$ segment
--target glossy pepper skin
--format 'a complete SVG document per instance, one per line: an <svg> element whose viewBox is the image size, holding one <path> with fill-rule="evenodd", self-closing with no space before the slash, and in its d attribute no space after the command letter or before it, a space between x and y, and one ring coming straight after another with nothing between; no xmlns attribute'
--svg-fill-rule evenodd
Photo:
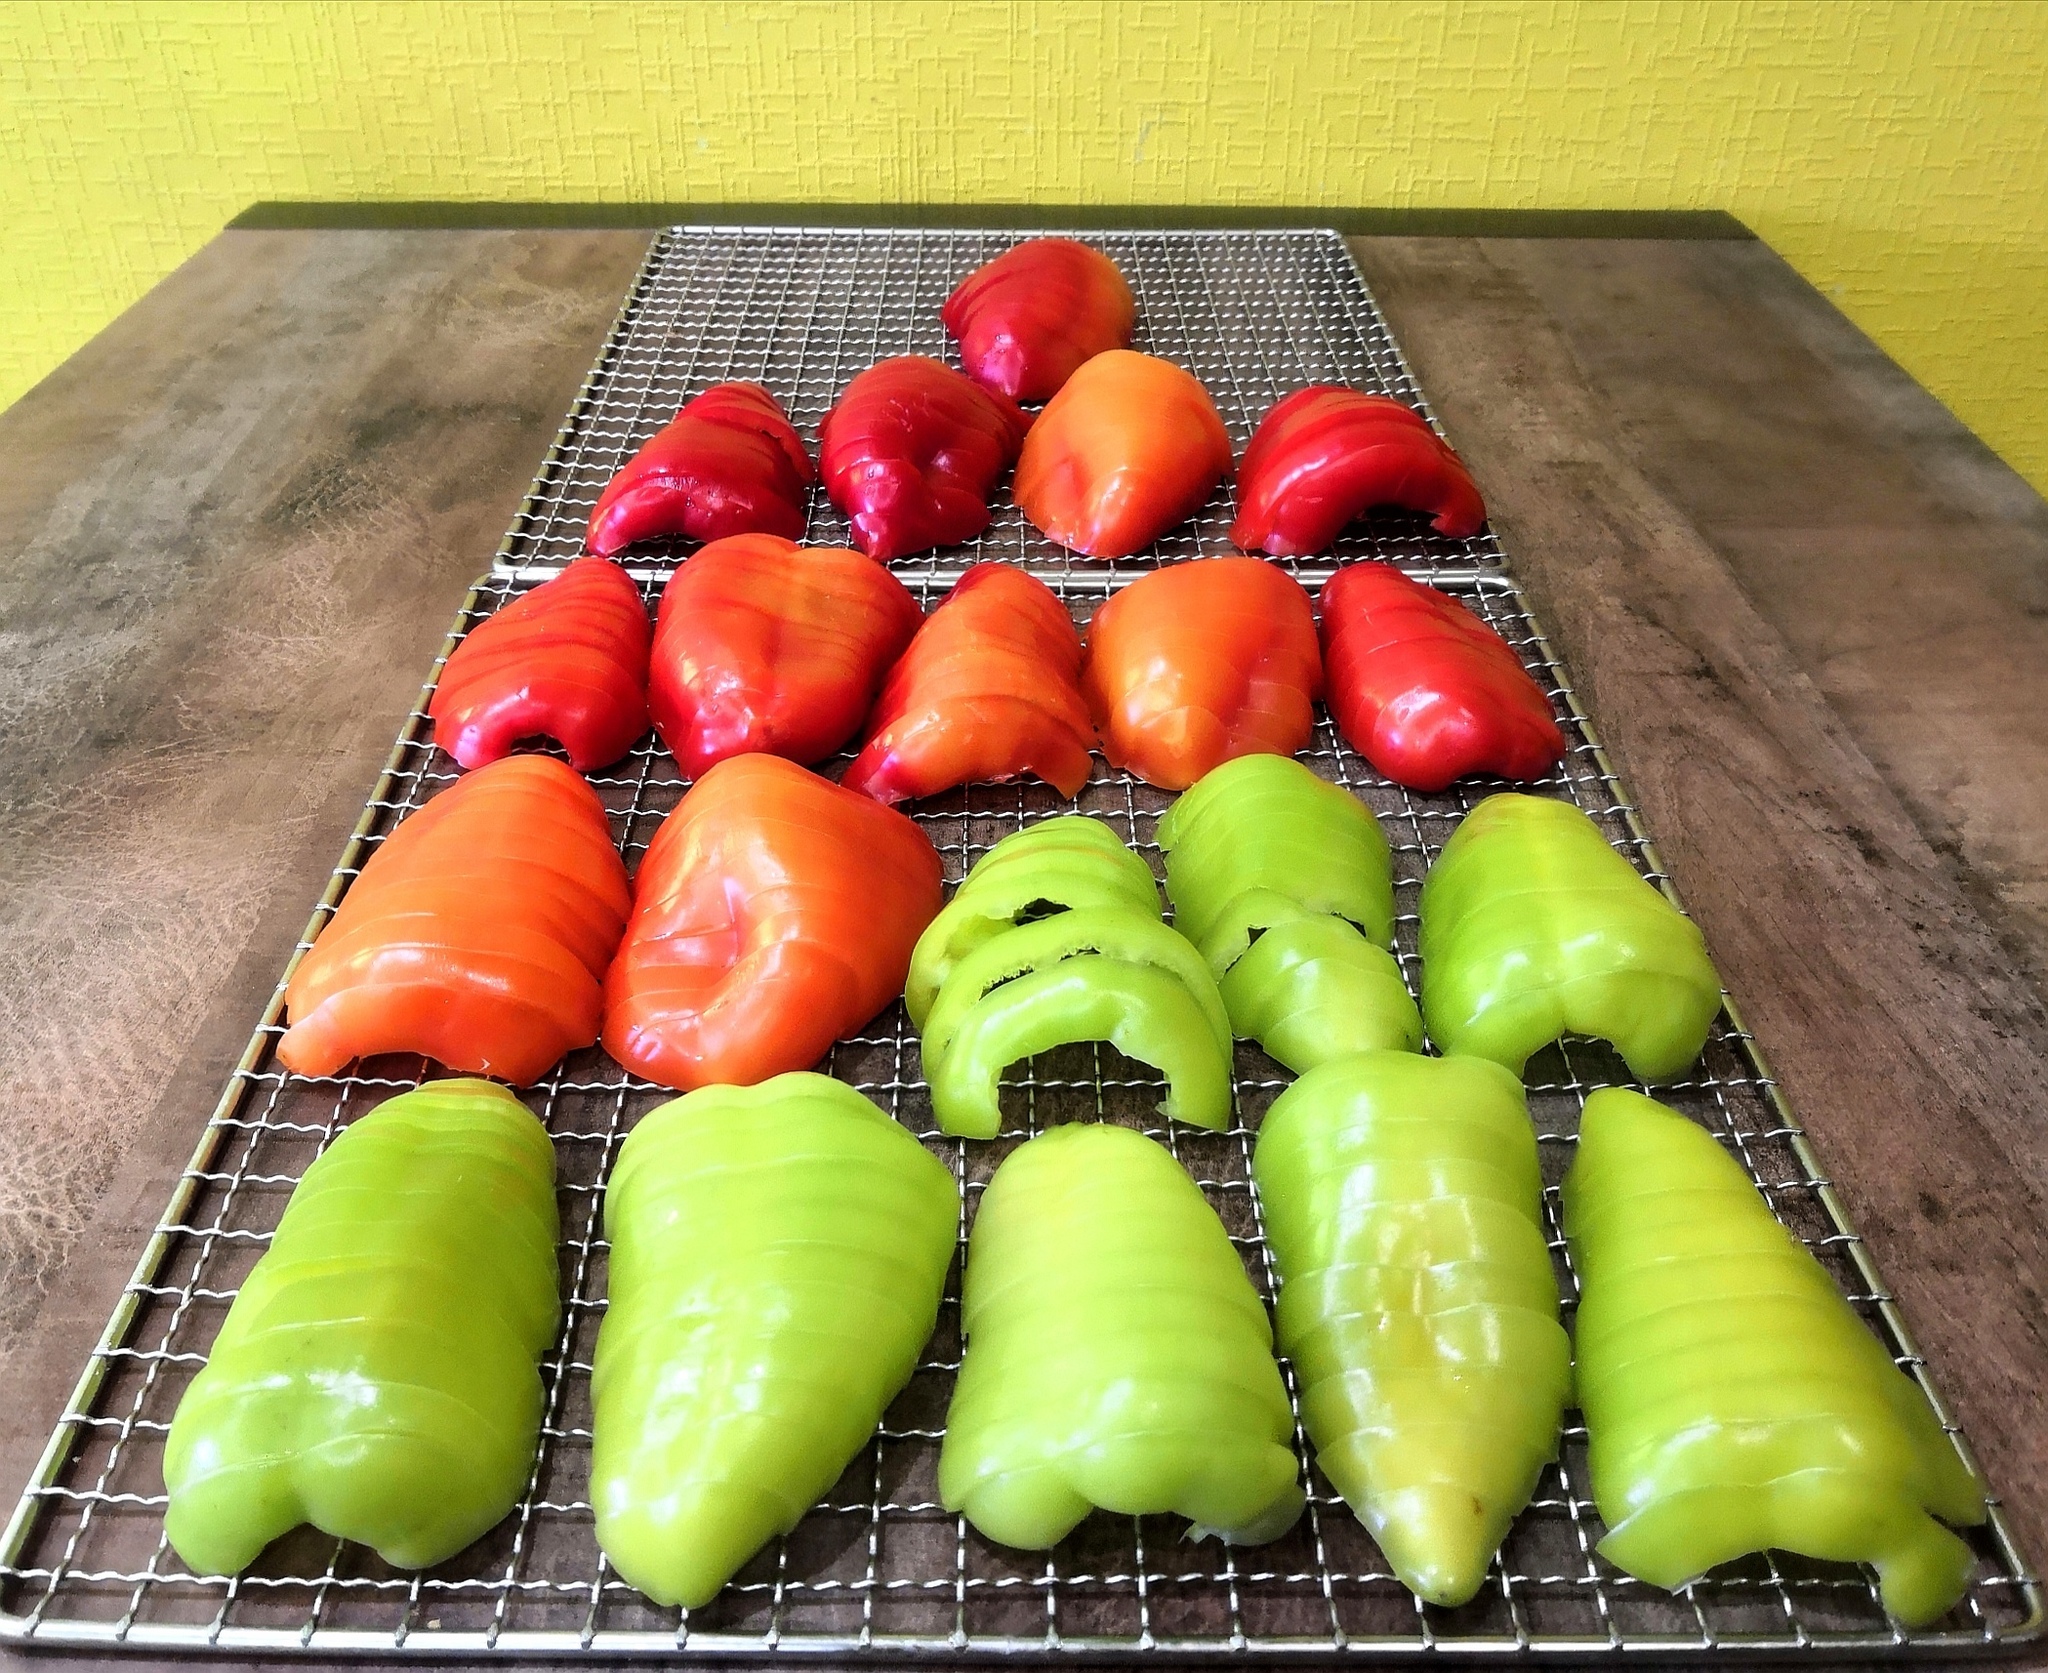
<svg viewBox="0 0 2048 1673"><path fill-rule="evenodd" d="M1227 760L1253 753L1293 754L1306 743L1314 725L1313 703L1322 694L1322 670L1311 603L1297 581L1263 559L1202 559L1157 571L1112 594L1090 622L1081 687L1109 761L1162 788L1180 790Z"/></svg>
<svg viewBox="0 0 2048 1673"><path fill-rule="evenodd" d="M868 1441L889 1403L908 1380L933 1326L958 1233L960 1198L949 1170L850 1086L815 1074L788 1073L751 1088L711 1086L653 1110L628 1136L605 1193L610 1292L594 1358L591 1486L599 1543L620 1575L661 1604L696 1608L709 1601L762 1543L793 1528Z"/></svg>
<svg viewBox="0 0 2048 1673"><path fill-rule="evenodd" d="M302 1523L371 1546L393 1567L425 1568L453 1556L498 1523L517 1503L531 1473L545 1398L537 1360L554 1341L559 1317L553 1146L541 1124L502 1086L462 1079L437 1081L389 1100L350 1125L304 1173L264 1254L239 1290L204 1366L180 1400L165 1446L166 1534L185 1564L201 1575L239 1572L274 1539Z"/></svg>
<svg viewBox="0 0 2048 1673"><path fill-rule="evenodd" d="M431 798L386 836L292 974L287 989L288 1029L276 1048L279 1061L298 1075L329 1076L355 1058L393 1052L419 1052L454 1069L529 1085L571 1050L598 1038L601 981L626 921L631 891L600 800L577 773L553 757L519 754L480 768Z"/></svg>
<svg viewBox="0 0 2048 1673"><path fill-rule="evenodd" d="M1464 465L1415 410L1398 401L1339 386L1309 386L1283 399L1267 412L1247 449L1239 474L1239 513L1230 534L1239 548L1278 556L1325 553L1344 527L1372 506L1388 504L1431 514L1436 532L1455 539L1478 533L1486 518L1484 502Z"/></svg>
<svg viewBox="0 0 2048 1673"><path fill-rule="evenodd" d="M831 502L851 519L854 543L872 558L884 562L922 549L963 543L979 535L991 521L988 500L998 477L1015 461L1032 419L1009 400L991 393L943 363L918 355L886 359L856 376L827 415L820 430L820 463Z"/></svg>
<svg viewBox="0 0 2048 1673"><path fill-rule="evenodd" d="M1564 1226L1583 1294L1575 1321L1578 1397L1588 1425L1590 1483L1608 1531L1598 1550L1628 1574L1673 1589L1720 1563L1769 1547L1876 1567L1886 1610L1910 1628L1936 1620L1960 1600L1976 1565L1967 1544L1940 1524L1974 1525L1986 1517L1982 1491L1918 1388L1901 1372L1810 1253L1775 1218L1738 1162L1703 1128L1639 1093L1610 1087L1586 1100L1575 1157L1563 1187Z"/></svg>
<svg viewBox="0 0 2048 1673"><path fill-rule="evenodd" d="M779 403L757 384L740 382L715 385L691 400L612 477L591 514L586 541L587 551L606 557L633 543L669 535L705 542L752 531L796 538L805 529L808 492L817 477L808 455Z"/></svg>
<svg viewBox="0 0 2048 1673"><path fill-rule="evenodd" d="M1421 1044L1421 1019L1388 947L1392 938L1393 904L1390 851L1373 815L1357 798L1288 757L1251 754L1215 768L1173 804L1157 827L1177 929L1197 946L1217 979L1235 1034L1253 1039L1285 1066L1300 1073L1330 1058L1382 1047L1413 1052Z"/></svg>
<svg viewBox="0 0 2048 1673"><path fill-rule="evenodd" d="M460 642L443 668L429 706L436 742L465 768L476 768L507 756L520 739L544 734L562 744L576 772L587 773L619 761L647 728L646 697L650 627L637 587L623 571L606 559L585 556L481 622Z"/></svg>
<svg viewBox="0 0 2048 1673"><path fill-rule="evenodd" d="M1275 1312L1278 1343L1296 1367L1303 1417L1322 1468L1373 1534L1398 1576L1426 1603L1456 1607L1476 1595L1494 1554L1554 1453L1571 1382L1571 1357L1541 1215L1541 1173L1520 1083L1503 1068L1480 1059L1371 1050L1314 1067L1280 1095L1261 1124L1253 1164L1266 1235L1283 1283Z"/></svg>
<svg viewBox="0 0 2048 1673"><path fill-rule="evenodd" d="M919 938L912 955L903 998L912 1024L921 1029L947 976L967 954L1047 908L1118 908L1159 920L1162 916L1156 884L1149 867L1105 823L1078 814L1046 819L1002 839L975 863L952 897Z"/></svg>
<svg viewBox="0 0 2048 1673"><path fill-rule="evenodd" d="M941 865L928 839L911 820L775 756L752 754L721 761L698 780L656 832L635 879L633 914L604 984L604 1045L614 1058L642 1077L683 1091L714 1083L749 1085L817 1062L836 1039L871 1019L900 993L914 943L940 907Z"/></svg>
<svg viewBox="0 0 2048 1673"><path fill-rule="evenodd" d="M1485 1056L1519 1074L1535 1051L1567 1032L1604 1038L1619 1051L1633 1074L1645 1080L1671 1079L1697 1060L1720 1006L1720 983L1699 930L1612 848L1590 818L1568 802L1505 792L1485 799L1463 820L1424 881L1420 905L1424 1019L1431 1037L1443 1051Z"/></svg>
<svg viewBox="0 0 2048 1673"><path fill-rule="evenodd" d="M1052 398L1084 360L1129 345L1137 311L1133 294L1117 265L1102 252L1068 238L1036 238L1019 244L967 275L949 296L940 315L946 330L959 343L962 364L975 382L1011 400L1036 404Z"/></svg>
<svg viewBox="0 0 2048 1673"><path fill-rule="evenodd" d="M1388 778L1410 788L1433 793L1474 772L1525 781L1542 777L1564 753L1565 743L1547 696L1503 639L1458 602L1384 563L1345 566L1324 586L1318 603L1329 708L1345 738Z"/></svg>
<svg viewBox="0 0 2048 1673"><path fill-rule="evenodd" d="M1077 681L1084 648L1066 607L1042 580L1004 564L985 563L971 567L924 624L887 677L868 722L866 741L841 783L886 804L929 796L960 785L1036 775L1070 798L1088 781L1095 736Z"/></svg>
<svg viewBox="0 0 2048 1673"><path fill-rule="evenodd" d="M967 1347L947 1420L939 1467L939 1496L993 1542L1031 1550L1055 1545L1094 1507L1125 1515L1176 1513L1239 1544L1275 1539L1295 1523L1304 1501L1291 1441L1293 1422L1263 1306L1216 1214L1173 1156L1138 1132L1107 1125L1066 1125L1029 1140L1002 1162L982 1196L971 1233L962 1297Z"/></svg>
<svg viewBox="0 0 2048 1673"><path fill-rule="evenodd" d="M1085 360L1043 410L1022 448L1012 495L1029 522L1055 541L1091 557L1114 558L1135 554L1199 510L1231 467L1231 445L1211 397L1193 375L1168 361L1118 348Z"/></svg>
<svg viewBox="0 0 2048 1673"><path fill-rule="evenodd" d="M688 777L700 777L716 762L741 753L770 753L808 764L830 756L854 736L889 670L924 620L913 596L885 568L848 548L801 547L779 536L753 533L710 542L681 565L665 586L654 636L648 698L655 728Z"/></svg>

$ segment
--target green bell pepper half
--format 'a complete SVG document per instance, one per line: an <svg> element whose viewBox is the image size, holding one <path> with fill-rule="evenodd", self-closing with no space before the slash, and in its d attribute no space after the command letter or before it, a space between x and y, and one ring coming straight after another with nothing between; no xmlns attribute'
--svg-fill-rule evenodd
<svg viewBox="0 0 2048 1673"><path fill-rule="evenodd" d="M1047 907L1062 909L1123 906L1156 919L1162 917L1157 886L1149 867L1104 822L1081 815L1063 815L1042 821L1002 840L977 862L915 945L906 982L905 1001L912 1025L920 1029L951 968L974 949Z"/></svg>
<svg viewBox="0 0 2048 1673"><path fill-rule="evenodd" d="M1535 1052L1567 1032L1603 1038L1616 1047L1634 1075L1652 1081L1674 1078L1698 1058L1721 1003L1721 985L1699 930L1613 848L1588 816L1567 802L1507 792L1486 798L1463 820L1424 881L1420 909L1423 1014L1430 1036L1443 1051L1487 1057L1518 1073Z"/></svg>
<svg viewBox="0 0 2048 1673"><path fill-rule="evenodd" d="M661 1604L695 1608L709 1601L764 1542L791 1529L842 1473L911 1375L933 1326L959 1229L960 1199L951 1172L898 1124L846 1084L812 1073L787 1073L751 1087L707 1086L649 1112L626 1138L605 1194L605 1231L610 1242L609 1297L594 1357L591 1487L599 1543L620 1575Z"/></svg>
<svg viewBox="0 0 2048 1673"><path fill-rule="evenodd" d="M502 1085L449 1078L390 1099L346 1128L305 1171L264 1254L239 1288L205 1364L180 1400L165 1446L166 1536L197 1574L236 1573L277 1537L302 1523L372 1547L394 1568L426 1568L453 1556L497 1524L516 1504L532 1472L545 1397L537 1360L554 1341L560 1315L553 1145L541 1123Z"/></svg>
<svg viewBox="0 0 2048 1673"><path fill-rule="evenodd" d="M1543 1467L1555 1454L1562 1411L1570 1390L1570 1353L1541 1215L1541 1178L1520 1082L1497 1065L1478 1058L1429 1058L1382 1049L1313 1067L1278 1097L1261 1125L1253 1169L1268 1244L1283 1282L1274 1316L1280 1345L1297 1368L1303 1417L1323 1470L1371 1531L1400 1579L1426 1602L1454 1607L1474 1597L1513 1518L1527 1504Z"/></svg>
<svg viewBox="0 0 2048 1673"><path fill-rule="evenodd" d="M1021 1145L1003 1161L981 1197L969 1242L961 1316L968 1344L945 1425L938 1482L942 1502L998 1544L1038 1550L1059 1542L1094 1506L1124 1515L1177 1513L1237 1543L1263 1543L1292 1527L1304 1504L1287 1393L1272 1355L1270 1325L1233 1244L1200 1190L1165 1148L1126 1128L1089 1124L1057 1127Z"/></svg>
<svg viewBox="0 0 2048 1673"><path fill-rule="evenodd" d="M1612 1087L1587 1098L1576 1155L1563 1187L1564 1225L1583 1293L1575 1324L1579 1398L1588 1428L1590 1484L1608 1531L1598 1550L1630 1575L1674 1590L1720 1563L1768 1548L1875 1566L1886 1609L1909 1628L1935 1621L1961 1599L1976 1565L1970 1546L1941 1524L1974 1525L1986 1518L1981 1488L1918 1388L1901 1372L1806 1247L1775 1218L1740 1164L1703 1128L1650 1098Z"/></svg>
<svg viewBox="0 0 2048 1673"><path fill-rule="evenodd" d="M1418 1051L1422 1040L1421 1018L1392 954L1368 942L1353 924L1327 914L1304 914L1267 928L1221 976L1220 990L1234 1030L1258 1041L1266 1053L1299 1074L1334 1059L1369 1050Z"/></svg>

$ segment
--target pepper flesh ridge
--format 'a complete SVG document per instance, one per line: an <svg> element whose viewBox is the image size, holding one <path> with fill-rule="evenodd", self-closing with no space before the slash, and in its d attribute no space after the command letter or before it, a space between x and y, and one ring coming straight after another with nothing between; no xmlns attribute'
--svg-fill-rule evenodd
<svg viewBox="0 0 2048 1673"><path fill-rule="evenodd" d="M1976 1566L1970 1547L1940 1524L1975 1525L1986 1518L1982 1490L1917 1387L1899 1370L1808 1250L1775 1218L1738 1162L1703 1128L1639 1093L1608 1087L1587 1098L1574 1159L1563 1186L1564 1226L1583 1294L1576 1322L1579 1398L1588 1425L1590 1480L1607 1532L1599 1551L1631 1575L1674 1590L1717 1564L1769 1547L1877 1567L1885 1608L1908 1628L1930 1624L1959 1601Z"/></svg>
<svg viewBox="0 0 2048 1673"><path fill-rule="evenodd" d="M820 429L820 464L831 502L851 518L854 544L873 559L884 562L925 548L963 543L982 533L991 519L988 498L1000 474L1015 461L1033 419L1005 398L990 393L959 372L926 356L900 356L879 362L856 376L827 415Z"/></svg>
<svg viewBox="0 0 2048 1673"><path fill-rule="evenodd" d="M1012 401L1040 403L1055 395L1079 366L1094 355L1128 346L1135 320L1135 299L1117 264L1101 252L1068 238L1040 238L1023 242L975 270L956 287L943 306L941 318L947 332L959 342L961 361L970 378Z"/></svg>
<svg viewBox="0 0 2048 1673"><path fill-rule="evenodd" d="M600 982L630 910L630 889L599 798L573 769L549 757L519 754L475 770L410 814L384 839L297 967L286 990L288 1029L276 1048L279 1061L297 1074L324 1077L354 1059L389 1052L418 1052L459 1070L529 1085L569 1050L595 1041L600 1019Z"/></svg>
<svg viewBox="0 0 2048 1673"><path fill-rule="evenodd" d="M1239 472L1239 513L1229 536L1241 549L1279 556L1324 553L1345 526L1374 505L1390 504L1433 514L1435 530L1452 539L1476 534L1486 519L1484 503L1463 463L1415 410L1396 400L1339 386L1317 385L1295 392L1269 409L1250 442Z"/></svg>
<svg viewBox="0 0 2048 1673"><path fill-rule="evenodd" d="M1058 1543L1094 1506L1123 1515L1178 1513L1241 1544L1275 1539L1297 1520L1304 1502L1291 1446L1292 1418L1263 1308L1219 1219L1178 1163L1160 1145L1126 1128L1062 1125L1023 1144L1002 1162L981 1198L969 1243L961 1312L967 1347L947 1417L937 1484L943 1503L997 1543L1038 1550Z"/></svg>
<svg viewBox="0 0 2048 1673"><path fill-rule="evenodd" d="M1197 511L1231 467L1231 444L1213 402L1194 375L1165 360L1117 348L1085 360L1042 411L1020 455L1011 497L1030 522L1051 539L1091 557L1112 558L1132 555Z"/></svg>
<svg viewBox="0 0 2048 1673"><path fill-rule="evenodd" d="M1383 774L1409 788L1433 793L1474 772L1521 780L1540 778L1564 754L1565 740L1553 716L1549 699L1505 641L1459 602L1383 563L1347 565L1321 589L1319 612L1329 707L1344 736Z"/></svg>
<svg viewBox="0 0 2048 1673"><path fill-rule="evenodd" d="M711 1086L651 1111L626 1139L604 1197L611 1283L594 1359L591 1491L600 1545L622 1577L664 1606L701 1607L765 1541L791 1530L868 1442L889 1403L908 1380L934 1324L959 1226L960 1199L949 1170L894 1121L841 1081L792 1072L750 1088Z"/></svg>
<svg viewBox="0 0 2048 1673"><path fill-rule="evenodd" d="M929 796L962 784L1007 780L1031 773L1071 798L1087 780L1096 737L1077 683L1084 648L1067 610L1042 580L1004 564L984 563L971 567L923 625L888 675L869 719L867 740L841 783L887 804Z"/></svg>
<svg viewBox="0 0 2048 1673"><path fill-rule="evenodd" d="M648 727L646 699L650 628L637 586L617 566L604 558L580 557L558 576L507 604L467 633L443 667L428 707L436 743L469 769L506 757L521 738L545 734L561 744L578 773L587 773L619 760Z"/></svg>
<svg viewBox="0 0 2048 1673"><path fill-rule="evenodd" d="M1422 1008L1429 1035L1445 1051L1483 1055L1519 1074L1531 1055L1566 1032L1596 1036L1614 1045L1637 1078L1654 1081L1674 1077L1697 1059L1720 1008L1720 983L1699 930L1610 845L1589 816L1567 802L1503 792L1485 799L1462 821L1424 881L1420 905L1420 953L1424 969Z"/></svg>
<svg viewBox="0 0 2048 1673"><path fill-rule="evenodd" d="M1309 597L1291 577L1261 559L1225 558L1192 561L1149 574L1110 596L1089 623L1081 686L1108 760L1161 788L1180 790L1226 760L1253 753L1291 755L1306 743L1314 722L1313 703L1322 693L1322 670Z"/></svg>
<svg viewBox="0 0 2048 1673"><path fill-rule="evenodd" d="M757 384L737 382L712 386L690 401L611 478L591 515L585 542L587 551L606 557L633 543L669 535L704 541L755 531L794 538L804 532L808 491L816 477L811 461L779 403Z"/></svg>
<svg viewBox="0 0 2048 1673"><path fill-rule="evenodd" d="M750 754L721 761L700 778L656 832L636 879L632 917L604 984L605 1049L635 1073L680 1090L716 1083L746 1085L817 1062L836 1039L874 1017L901 991L913 944L940 907L940 862L928 839L911 820L773 755Z"/></svg>
<svg viewBox="0 0 2048 1673"><path fill-rule="evenodd" d="M554 1149L542 1125L502 1086L453 1078L394 1097L353 1123L305 1171L264 1254L240 1287L204 1365L180 1399L165 1445L166 1535L188 1568L199 1574L235 1574L275 1538L301 1524L368 1545L395 1568L427 1568L457 1554L510 1513L531 1475L545 1398L538 1360L555 1339L559 1315Z"/></svg>
<svg viewBox="0 0 2048 1673"><path fill-rule="evenodd" d="M888 671L924 621L914 598L892 574L869 558L844 548L804 547L775 535L755 534L711 542L682 563L664 589L654 636L648 694L653 724L687 776L700 778L715 762L746 752L770 753L808 764L837 752L857 731Z"/></svg>
<svg viewBox="0 0 2048 1673"><path fill-rule="evenodd" d="M1427 1603L1454 1607L1474 1597L1513 1518L1528 1502L1543 1467L1554 1456L1572 1363L1541 1217L1541 1172L1520 1084L1502 1068L1479 1059L1367 1050L1312 1068L1279 1096L1262 1122L1252 1162L1269 1244L1282 1280L1275 1330L1301 1381L1302 1412L1321 1467L1365 1523L1403 1582Z"/></svg>

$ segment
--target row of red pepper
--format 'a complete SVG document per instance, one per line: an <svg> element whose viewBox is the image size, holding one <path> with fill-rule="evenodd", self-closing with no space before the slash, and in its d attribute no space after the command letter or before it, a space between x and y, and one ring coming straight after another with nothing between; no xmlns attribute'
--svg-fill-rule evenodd
<svg viewBox="0 0 2048 1673"><path fill-rule="evenodd" d="M1114 558L1137 552L1198 510L1232 466L1232 445L1211 396L1191 373L1167 360L1128 350L1136 310L1127 283L1106 255L1070 240L1040 239L1019 246L966 278L941 315L960 345L966 375L925 356L891 357L856 375L820 427L820 463L828 496L850 519L854 544L879 561L975 539L990 523L989 498L1002 472L1016 466L1012 497L1028 519L1049 537L1089 557ZM1429 512L1438 531L1457 538L1477 532L1486 517L1480 494L1458 457L1409 406L1339 386L1311 386L1281 400L1265 415L1244 456L1232 541L1245 550L1288 556L1323 550L1344 526L1375 504ZM801 536L816 470L779 403L756 384L722 383L691 400L613 476L592 512L586 546L600 556L664 535L708 542L743 532ZM1036 418L1016 401L1050 398Z"/></svg>

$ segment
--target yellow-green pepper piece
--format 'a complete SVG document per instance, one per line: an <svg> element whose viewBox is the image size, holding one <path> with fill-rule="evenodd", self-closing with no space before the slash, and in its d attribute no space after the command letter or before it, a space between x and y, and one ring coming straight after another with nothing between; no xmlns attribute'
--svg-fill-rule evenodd
<svg viewBox="0 0 2048 1673"><path fill-rule="evenodd" d="M1474 1597L1512 1520L1528 1502L1544 1465L1555 1456L1562 1409L1570 1392L1570 1352L1541 1215L1538 1153L1518 1080L1481 1058L1426 1058L1399 1051L1371 1051L1311 1068L1276 1100L1260 1127L1253 1164L1266 1235L1283 1283L1275 1312L1278 1341L1299 1375L1303 1417L1323 1470L1373 1534L1399 1578L1426 1602L1453 1607Z"/></svg>
<svg viewBox="0 0 2048 1673"><path fill-rule="evenodd" d="M1971 1548L1947 1527L1984 1521L1983 1491L1918 1388L1900 1371L1809 1251L1775 1218L1739 1163L1705 1129L1639 1093L1611 1087L1587 1099L1577 1153L1563 1188L1564 1225L1583 1292L1575 1325L1579 1399L1588 1426L1590 1483L1608 1532L1598 1549L1621 1569L1654 1585L1675 1589L1723 1562L1767 1548L1875 1566L1886 1609L1908 1627L1933 1622L1959 1601L1975 1568Z"/></svg>
<svg viewBox="0 0 2048 1673"><path fill-rule="evenodd" d="M1463 820L1424 881L1420 907L1423 1013L1430 1036L1444 1052L1484 1056L1520 1074L1530 1056L1566 1032L1594 1036L1612 1043L1637 1077L1651 1081L1673 1078L1698 1059L1721 1003L1721 985L1698 929L1609 844L1591 818L1568 802L1505 792L1486 798Z"/></svg>
<svg viewBox="0 0 2048 1673"><path fill-rule="evenodd" d="M622 1148L605 1195L610 1294L594 1357L591 1492L599 1543L620 1575L661 1604L705 1604L765 1541L794 1527L862 1447L910 1375L931 1332L958 1233L960 1201L951 1172L898 1124L846 1084L812 1073L787 1073L751 1087L709 1086L661 1106L640 1120Z"/></svg>
<svg viewBox="0 0 2048 1673"><path fill-rule="evenodd" d="M1162 917L1157 887L1149 867L1104 822L1078 814L1047 819L1001 840L978 861L916 943L906 981L905 1002L912 1025L922 1029L933 1001L954 965L988 940L1045 910L1124 906L1157 920Z"/></svg>
<svg viewBox="0 0 2048 1673"><path fill-rule="evenodd" d="M1166 1150L1138 1133L1110 1125L1058 1127L1018 1147L999 1167L981 1198L971 1234L962 1302L967 1347L947 1421L939 1468L941 1501L999 1544L1032 1549L1053 1546L1096 1507L1127 1515L1177 1513L1236 1543L1261 1543L1291 1528L1303 1505L1287 1395L1271 1351L1271 1325L1233 1244L1199 1189Z"/></svg>
<svg viewBox="0 0 2048 1673"><path fill-rule="evenodd" d="M1355 925L1330 915L1302 912L1267 927L1222 975L1219 986L1233 1028L1291 1070L1302 1073L1330 1061L1373 1049L1415 1052L1422 1043L1422 1020L1392 955L1366 941Z"/></svg>
<svg viewBox="0 0 2048 1673"><path fill-rule="evenodd" d="M554 1339L560 1316L553 1145L541 1123L502 1085L449 1078L391 1099L352 1124L306 1169L263 1256L240 1287L208 1358L179 1403L165 1446L166 1535L196 1573L235 1573L275 1538L303 1523L374 1548L393 1567L428 1568L469 1546L512 1510L532 1473L545 1395L537 1360Z"/></svg>

